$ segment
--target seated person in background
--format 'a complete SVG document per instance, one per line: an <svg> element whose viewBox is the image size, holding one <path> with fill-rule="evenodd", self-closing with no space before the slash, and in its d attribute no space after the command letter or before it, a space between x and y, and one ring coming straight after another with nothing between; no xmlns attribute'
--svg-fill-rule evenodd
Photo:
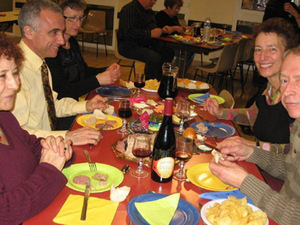
<svg viewBox="0 0 300 225"><path fill-rule="evenodd" d="M281 151L287 153L289 149L289 134L290 124L294 121L288 114L281 102L280 85L280 81L279 77L280 73L280 68L283 60L282 57L285 51L295 46L297 41L291 24L281 18L272 18L255 27L253 31L254 49L254 60L257 68L261 76L267 78L268 82L265 86L262 87L255 102L250 108L228 109L221 109L215 99L210 98L205 101L204 106L205 110L221 119L231 120L242 125L253 126L253 132L259 142L248 141L248 144L253 146L258 145L263 149L269 151ZM271 148L270 143L282 144L280 148Z"/></svg>
<svg viewBox="0 0 300 225"><path fill-rule="evenodd" d="M168 26L168 33L171 34L180 34L184 32L184 28L180 25L177 15L179 12L183 4L183 0L165 0L164 3L165 9L160 11L156 15L156 19L158 27L162 28L166 26ZM186 57L188 60L186 64L185 71L186 72L189 68L192 62L194 57L194 53L190 52L187 52L187 56ZM178 65L179 63L179 50L174 50L175 56L176 56L176 60L175 64Z"/></svg>
<svg viewBox="0 0 300 225"><path fill-rule="evenodd" d="M300 123L300 84L299 80L300 68L300 46L299 46L288 51L285 55L280 74L281 86L282 103L292 118L296 118L291 130L290 141L291 151L286 155L279 153L258 150L259 148L250 146L242 142L239 137L235 137L229 138L218 144L217 148L220 148L225 160L220 160L218 165L213 159L210 164L210 170L224 182L238 188L253 201L255 205L265 211L270 218L276 222L283 225L299 224L300 218ZM282 189L278 192L271 189L267 184L250 174L242 168L232 161L241 161L245 160L256 164L269 173L279 178L284 181Z"/></svg>
<svg viewBox="0 0 300 225"><path fill-rule="evenodd" d="M108 85L113 83L120 77L120 66L115 63L107 68L99 68L89 67L84 60L81 54L78 42L75 37L76 37L83 20L86 7L84 0L63 0L60 5L63 11L63 15L65 19L65 27L64 36L65 44L60 47L57 56L54 58L47 58L46 62L52 74L53 90L58 93L58 99L66 97L71 97L77 100L81 96L97 88L101 85Z"/></svg>
<svg viewBox="0 0 300 225"><path fill-rule="evenodd" d="M55 131L57 128L57 116L61 117L74 115L85 112L91 112L95 109L105 109L107 106L105 99L98 95L88 101L79 102L71 98L67 98L57 99L57 93L52 90L51 74L44 60L47 57L56 57L59 46L64 44L63 33L65 27L64 20L60 7L54 3L48 0L32 0L25 3L20 12L18 23L21 29L22 39L19 45L24 52L25 60L20 72L21 87L17 94L13 112L22 128L26 129L29 133L34 134L39 137L45 137L51 135L56 136L62 136L71 141L76 145L89 144L97 144L101 137L100 132L88 127L80 128L73 131Z"/></svg>
<svg viewBox="0 0 300 225"><path fill-rule="evenodd" d="M65 141L61 138L48 137L44 140L33 135L29 135L27 131L23 130L16 119L9 110L13 107L15 95L20 83L18 73L22 64L23 56L19 47L18 47L2 33L0 35L0 163L1 167L0 172L0 225L20 224L39 213L48 206L65 186L67 182L66 178L61 172L65 164L72 156L72 149L70 146L71 141ZM68 163L70 165L71 159Z"/></svg>
<svg viewBox="0 0 300 225"><path fill-rule="evenodd" d="M155 39L159 37L164 33L168 33L167 27L159 28L157 26L154 13L151 8L157 2L152 0L134 0L123 7L119 15L120 23L119 22L118 43L118 50L120 54L126 57L144 62L145 62L145 67L144 71L147 80L150 79L161 79L162 71L162 64L165 62L171 62L173 58L174 54L173 50L167 47L161 42Z"/></svg>

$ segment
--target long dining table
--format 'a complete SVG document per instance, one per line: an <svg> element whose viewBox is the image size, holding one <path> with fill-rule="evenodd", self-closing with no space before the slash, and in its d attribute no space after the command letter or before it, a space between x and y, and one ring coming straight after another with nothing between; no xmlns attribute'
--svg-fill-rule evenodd
<svg viewBox="0 0 300 225"><path fill-rule="evenodd" d="M171 194L176 193L180 193L180 198L184 199L199 209L199 203L204 204L209 200L199 198L199 194L200 194L207 190L202 189L190 182L184 182L173 180L168 183L158 183L152 180L150 176L146 178L134 178L130 173L124 174L124 181L118 186L125 186L132 187L128 197L124 201L120 203L118 207L112 223L114 225L132 224L127 212L127 206L130 200L131 199L139 195L146 193L150 190L156 193ZM86 163L87 160L83 152L86 148L89 151L91 159L96 162L110 165L120 169L126 164L130 165L130 170L137 170L137 164L117 157L116 156L112 149L112 145L125 136L117 134L116 130L102 130L103 139L96 145L91 148L87 145L79 146L72 146L76 155L75 163ZM53 220L60 210L70 194L79 195L84 195L84 193L69 188L66 185L61 192L47 208L37 215L23 223L25 225L46 225L55 224ZM211 153L209 153L199 151L198 154L194 154L192 158L185 164L185 170L196 164L203 163L208 163L212 157ZM263 179L256 165L248 162L243 161L237 163L246 169L250 173L262 180ZM219 121L230 125L234 127L234 124L230 121L218 120L207 112L201 109L201 105L194 103L190 103L196 106L195 111L199 113L207 118L211 121ZM157 101L161 100L157 93L147 92L142 90L140 94L147 98ZM106 191L99 193L92 193L91 196L110 200L110 191ZM190 93L184 91L180 91L176 99L181 98L187 98ZM72 125L72 130L79 128L81 126L76 122ZM118 101L114 101L112 104L115 108L115 112L117 112L118 106ZM199 121L203 121L198 115L192 122ZM150 173L151 169L145 166L143 168ZM276 224L275 222L269 219L269 224L272 225ZM216 94L215 90L211 88L210 91L211 94ZM96 94L94 91L90 93L89 98ZM134 111L133 118L138 116ZM174 170L178 170L178 165L176 165ZM203 224L202 218L198 224Z"/></svg>

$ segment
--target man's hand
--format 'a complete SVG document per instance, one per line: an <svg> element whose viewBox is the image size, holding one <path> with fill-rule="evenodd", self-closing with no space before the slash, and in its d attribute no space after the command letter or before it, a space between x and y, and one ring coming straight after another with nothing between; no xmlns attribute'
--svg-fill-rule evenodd
<svg viewBox="0 0 300 225"><path fill-rule="evenodd" d="M114 63L107 68L105 72L97 74L96 77L100 85L108 85L113 83L121 76L120 67L121 66L116 63Z"/></svg>
<svg viewBox="0 0 300 225"><path fill-rule="evenodd" d="M212 173L218 177L219 179L225 183L235 187L240 188L241 185L244 180L248 174L249 173L235 163L223 160L219 160L218 164L216 163L214 159L212 159L210 163L209 167Z"/></svg>
<svg viewBox="0 0 300 225"><path fill-rule="evenodd" d="M218 117L222 116L223 112L224 111L220 108L218 103L216 99L214 98L209 98L205 101L204 102L204 110L206 110L211 114L217 117Z"/></svg>
<svg viewBox="0 0 300 225"><path fill-rule="evenodd" d="M97 95L92 98L92 99L87 101L86 104L86 109L88 112L92 112L96 109L104 110L105 109L108 107L108 104L105 103L106 101L107 100L99 95Z"/></svg>
<svg viewBox="0 0 300 225"><path fill-rule="evenodd" d="M160 28L155 28L151 30L151 38L157 38L161 36L163 32L164 31Z"/></svg>
<svg viewBox="0 0 300 225"><path fill-rule="evenodd" d="M87 127L82 127L84 128L80 128L73 131L68 131L66 135L66 140L71 140L73 143L73 145L81 145L90 144L97 145L98 143L103 137L100 132L94 129Z"/></svg>

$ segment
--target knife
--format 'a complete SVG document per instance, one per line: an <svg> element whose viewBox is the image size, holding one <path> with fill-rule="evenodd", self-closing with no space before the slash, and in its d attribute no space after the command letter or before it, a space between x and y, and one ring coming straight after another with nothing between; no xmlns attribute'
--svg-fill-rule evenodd
<svg viewBox="0 0 300 225"><path fill-rule="evenodd" d="M84 220L82 221L86 220L86 215L88 203L88 201L90 194L90 190L91 186L90 182L87 182L86 185L84 196L83 204L81 214L81 220Z"/></svg>

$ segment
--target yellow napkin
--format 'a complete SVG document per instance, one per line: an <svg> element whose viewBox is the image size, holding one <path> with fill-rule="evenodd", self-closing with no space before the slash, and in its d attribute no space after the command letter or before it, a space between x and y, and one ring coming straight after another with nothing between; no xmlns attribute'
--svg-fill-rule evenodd
<svg viewBox="0 0 300 225"><path fill-rule="evenodd" d="M108 200L92 197L89 198L88 203L87 213L85 222L80 220L83 201L84 196L80 195L73 195L71 194L66 201L62 207L60 211L53 220L56 223L68 225L78 225L82 224L97 225L101 224L102 225L109 225L111 224L119 204L119 203Z"/></svg>
<svg viewBox="0 0 300 225"><path fill-rule="evenodd" d="M177 193L157 200L146 202L135 202L135 205L138 211L147 222L151 225L168 225L172 219L177 208L180 196L180 195L181 194Z"/></svg>

